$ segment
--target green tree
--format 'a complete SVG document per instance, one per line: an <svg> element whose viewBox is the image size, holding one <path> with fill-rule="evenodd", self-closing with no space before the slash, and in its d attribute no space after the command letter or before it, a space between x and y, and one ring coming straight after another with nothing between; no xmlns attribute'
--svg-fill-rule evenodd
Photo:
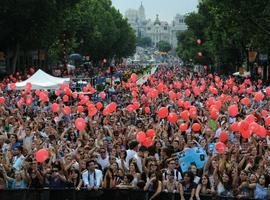
<svg viewBox="0 0 270 200"><path fill-rule="evenodd" d="M171 46L168 42L164 41L160 41L158 44L159 51L165 52L169 52L170 51L172 47Z"/></svg>
<svg viewBox="0 0 270 200"><path fill-rule="evenodd" d="M270 36L270 24L269 26L270 16L269 12L270 8L270 2L266 0L261 1L257 0L246 1L244 0L235 1L231 0L222 0L218 1L214 0L204 0L199 4L198 13L192 13L187 16L186 21L188 28L188 30L178 36L178 55L184 59L192 59L198 63L202 63L202 59L209 64L213 63L216 67L216 70L222 73L231 73L236 70L236 66L241 66L247 59L247 49L254 49L263 53L269 52L269 40L265 39ZM199 59L196 59L196 52L203 52L203 57ZM204 42L200 45L196 44L196 39L200 39Z"/></svg>
<svg viewBox="0 0 270 200"><path fill-rule="evenodd" d="M73 7L79 0L49 0L45 1L25 0L16 1L2 0L0 6L0 25L1 29L0 34L0 39L1 49L7 52L8 59L11 59L12 61L8 69L9 72L14 73L16 65L19 51L24 51L48 47L57 37L59 32L59 25L61 25L63 21L63 14L67 8Z"/></svg>

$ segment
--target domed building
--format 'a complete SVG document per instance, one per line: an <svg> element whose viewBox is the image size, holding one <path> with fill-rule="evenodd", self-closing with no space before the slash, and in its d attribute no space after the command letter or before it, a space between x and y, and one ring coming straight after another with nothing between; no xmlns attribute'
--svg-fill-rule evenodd
<svg viewBox="0 0 270 200"><path fill-rule="evenodd" d="M153 46L157 46L158 42L162 40L162 41L166 41L171 44L172 48L176 48L177 46L177 32L179 31L183 31L187 29L187 27L185 23L185 16L178 14L175 16L171 24L165 21L161 21L159 18L159 15L156 15L156 19L154 21L150 20L151 19L146 20L145 10L142 4L142 2L138 10L134 9L130 9L126 11L125 15L128 20L129 23L134 30L136 34L137 37L150 37L152 41Z"/></svg>

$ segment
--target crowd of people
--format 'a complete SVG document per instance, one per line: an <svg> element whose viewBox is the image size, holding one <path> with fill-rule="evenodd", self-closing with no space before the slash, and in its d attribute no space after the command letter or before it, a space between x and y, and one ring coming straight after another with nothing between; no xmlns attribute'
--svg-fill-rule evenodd
<svg viewBox="0 0 270 200"><path fill-rule="evenodd" d="M115 189L145 190L152 193L149 199L158 199L160 192L179 193L181 200L187 199L185 194L189 195L188 199L198 200L204 195L266 200L270 198L270 176L269 97L269 90L263 86L261 80L252 81L248 79L240 80L233 77L221 79L217 74L195 73L182 66L159 66L156 73L149 77L148 81L142 85L136 85L136 76L127 81L120 84L114 85L114 94L110 95L105 89L105 99L99 97L99 91L92 92L88 97L83 95L75 96L69 95L69 101L63 101L64 91L56 95L53 90L48 92L49 101L42 101L35 89L30 92L11 90L1 90L1 97L5 99L0 106L0 189L9 189L66 188L80 190ZM207 154L207 161L201 169L193 162L185 172L181 169L177 153L193 147L202 147ZM156 132L150 144L145 145L137 140L137 134L141 131L145 132L151 128ZM160 117L158 112L161 107L167 108L169 113L177 113L177 122L173 122L164 117ZM41 163L36 160L36 152L40 149L46 149L49 153L49 158ZM76 118L84 118L86 125L84 130L77 130L75 123ZM107 113L103 111L110 102L115 102L117 107L114 111ZM104 107L97 109L96 113L88 110L89 104L96 106L98 101ZM212 144L223 143L224 149L216 151L208 146ZM192 106L193 113L189 113L188 119L183 119L181 112L190 110ZM18 104L19 100L32 96L31 102ZM236 106L238 110L234 116L228 108L232 105ZM52 109L52 103L57 103L60 108L56 113ZM64 106L69 106L72 111L68 114L63 111ZM199 129L194 130L192 125L196 123L200 125ZM215 109L217 117L211 112ZM134 104L133 109L126 108ZM78 105L85 109L78 109ZM261 127L255 131L254 127Z"/></svg>

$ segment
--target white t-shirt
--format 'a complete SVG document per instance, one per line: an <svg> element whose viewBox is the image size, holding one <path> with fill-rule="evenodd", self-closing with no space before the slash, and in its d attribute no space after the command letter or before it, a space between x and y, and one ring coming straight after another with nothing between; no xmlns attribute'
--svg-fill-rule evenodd
<svg viewBox="0 0 270 200"><path fill-rule="evenodd" d="M135 155L137 152L133 150L130 150L130 149L126 151L127 153L126 159L126 163L129 165L130 158L131 160Z"/></svg>
<svg viewBox="0 0 270 200"><path fill-rule="evenodd" d="M98 155L98 160L97 161L101 166L103 171L107 166L108 168L110 164L109 163L109 157L107 154L105 159L104 159L99 155Z"/></svg>

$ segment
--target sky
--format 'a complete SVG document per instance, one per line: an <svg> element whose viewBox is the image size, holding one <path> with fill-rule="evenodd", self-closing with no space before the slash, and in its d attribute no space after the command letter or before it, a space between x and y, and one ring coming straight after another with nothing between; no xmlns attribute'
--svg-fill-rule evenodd
<svg viewBox="0 0 270 200"><path fill-rule="evenodd" d="M178 13L183 15L190 12L195 11L197 10L198 0L112 0L112 3L115 8L120 10L120 11L124 16L126 11L130 8L134 9L138 9L142 1L142 3L145 9L146 18L149 19L154 19L156 18L156 14L160 14L159 15L160 20L165 21L171 22L176 14Z"/></svg>

